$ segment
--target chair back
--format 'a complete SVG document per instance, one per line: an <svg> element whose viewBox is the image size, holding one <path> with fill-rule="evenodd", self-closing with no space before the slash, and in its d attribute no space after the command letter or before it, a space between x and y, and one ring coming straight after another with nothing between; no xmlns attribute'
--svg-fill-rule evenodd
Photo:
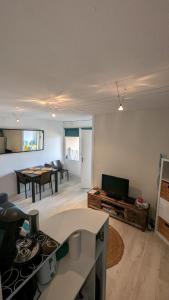
<svg viewBox="0 0 169 300"><path fill-rule="evenodd" d="M25 184L29 182L27 181L29 181L25 175L19 172L17 172L17 176L19 180L20 183Z"/></svg>
<svg viewBox="0 0 169 300"><path fill-rule="evenodd" d="M50 171L48 172L46 172L42 173L42 174L39 179L39 182L41 185L46 184L51 182L51 178L52 172Z"/></svg>
<svg viewBox="0 0 169 300"><path fill-rule="evenodd" d="M63 168L60 160L55 161L57 162L57 168L58 170L62 170Z"/></svg>
<svg viewBox="0 0 169 300"><path fill-rule="evenodd" d="M52 167L56 169L57 169L57 161L55 160L53 161L52 162Z"/></svg>
<svg viewBox="0 0 169 300"><path fill-rule="evenodd" d="M49 168L47 167L51 168L52 167L52 163L48 164L50 163L46 163L45 162L44 167L46 167Z"/></svg>

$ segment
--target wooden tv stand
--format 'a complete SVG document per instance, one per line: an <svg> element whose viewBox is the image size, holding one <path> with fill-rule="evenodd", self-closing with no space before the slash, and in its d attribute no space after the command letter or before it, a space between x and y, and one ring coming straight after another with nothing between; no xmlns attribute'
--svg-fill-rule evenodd
<svg viewBox="0 0 169 300"><path fill-rule="evenodd" d="M144 231L146 230L147 226L148 219L149 207L147 209L139 208L133 204L128 203L123 200L118 200L108 197L105 192L99 189L95 189L95 188L88 192L88 207L94 209L103 210L108 213L112 217L131 225L136 227ZM94 189L98 192L100 193L98 194L93 194L92 192Z"/></svg>

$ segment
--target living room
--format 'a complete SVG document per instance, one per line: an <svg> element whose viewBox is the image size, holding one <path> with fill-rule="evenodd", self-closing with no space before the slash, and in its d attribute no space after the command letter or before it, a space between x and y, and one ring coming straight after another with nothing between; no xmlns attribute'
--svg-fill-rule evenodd
<svg viewBox="0 0 169 300"><path fill-rule="evenodd" d="M84 299L120 300L124 299L135 300L168 300L169 290L169 251L169 195L168 191L169 173L169 142L168 137L169 117L169 57L168 18L169 4L167 0L130 1L76 1L31 1L25 2L18 0L12 2L3 0L0 4L0 199L0 299L37 299L62 300ZM21 252L26 258L30 249L36 256L20 263ZM29 243L31 238L34 246L23 247L23 240ZM18 135L23 141L18 145ZM42 237L47 240L46 244L41 241Z"/></svg>

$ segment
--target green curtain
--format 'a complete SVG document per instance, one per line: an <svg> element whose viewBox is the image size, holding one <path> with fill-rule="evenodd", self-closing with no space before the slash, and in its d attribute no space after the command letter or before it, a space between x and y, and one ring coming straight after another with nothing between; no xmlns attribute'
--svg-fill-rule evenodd
<svg viewBox="0 0 169 300"><path fill-rule="evenodd" d="M80 129L85 130L92 130L92 127L83 127Z"/></svg>
<svg viewBox="0 0 169 300"><path fill-rule="evenodd" d="M65 128L65 136L68 137L79 137L79 128Z"/></svg>

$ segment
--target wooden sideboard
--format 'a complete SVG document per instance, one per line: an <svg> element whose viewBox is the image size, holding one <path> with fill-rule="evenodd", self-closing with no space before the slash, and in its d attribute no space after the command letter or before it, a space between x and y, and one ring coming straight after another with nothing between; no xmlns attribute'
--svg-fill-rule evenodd
<svg viewBox="0 0 169 300"><path fill-rule="evenodd" d="M96 193L100 193L98 194L93 194L90 190L88 193L88 207L94 209L103 210L108 213L112 217L131 225L136 227L144 231L146 230L148 221L149 207L147 209L139 208L133 204L128 203L123 200L118 200L108 197L104 191L97 189L96 188Z"/></svg>

